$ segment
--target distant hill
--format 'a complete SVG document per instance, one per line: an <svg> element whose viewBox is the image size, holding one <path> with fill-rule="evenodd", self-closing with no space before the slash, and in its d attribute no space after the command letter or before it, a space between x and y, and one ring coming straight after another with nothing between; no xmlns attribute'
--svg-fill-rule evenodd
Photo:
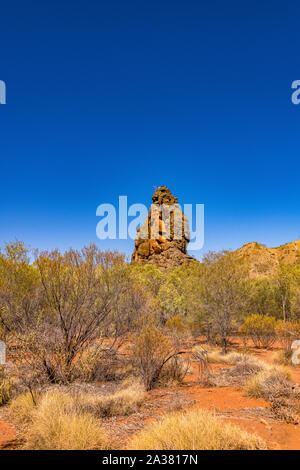
<svg viewBox="0 0 300 470"><path fill-rule="evenodd" d="M254 278L267 277L273 274L280 263L287 264L293 264L300 259L300 238L299 240L274 248L268 248L261 244L255 242L246 244L241 248L236 251L237 255L250 264L250 277Z"/></svg>

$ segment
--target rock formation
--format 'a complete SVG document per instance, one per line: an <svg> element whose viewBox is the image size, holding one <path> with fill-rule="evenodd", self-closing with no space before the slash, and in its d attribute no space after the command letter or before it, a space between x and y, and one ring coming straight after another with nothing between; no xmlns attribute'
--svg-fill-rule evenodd
<svg viewBox="0 0 300 470"><path fill-rule="evenodd" d="M235 252L241 261L242 262L246 262L249 266L249 274L251 278L260 278L269 277L275 274L278 268L279 264L293 264L300 261L300 239L294 242L288 243L279 247L269 248L261 244L254 242L246 244Z"/></svg>
<svg viewBox="0 0 300 470"><path fill-rule="evenodd" d="M145 219L144 224L137 229L137 235L135 241L135 248L132 257L132 263L149 264L153 264L163 270L183 264L195 259L187 253L187 245L190 239L188 220L179 207L177 198L175 198L167 187L162 186L157 189L152 197L153 202L149 211L149 216Z"/></svg>

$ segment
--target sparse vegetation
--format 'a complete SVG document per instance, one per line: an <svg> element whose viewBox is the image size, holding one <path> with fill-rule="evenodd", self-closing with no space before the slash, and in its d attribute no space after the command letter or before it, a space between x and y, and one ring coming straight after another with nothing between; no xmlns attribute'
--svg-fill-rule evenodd
<svg viewBox="0 0 300 470"><path fill-rule="evenodd" d="M130 449L139 450L246 450L262 450L267 448L266 444L258 437L242 430L238 427L224 422L215 416L204 410L199 410L186 413L175 413L165 417L161 420L150 425L143 431L134 437L129 446Z"/></svg>
<svg viewBox="0 0 300 470"><path fill-rule="evenodd" d="M263 368L265 364L254 357L248 354L238 353L234 352L224 355L218 350L208 352L208 358L209 362L214 363L219 363L235 365L242 364L247 364L254 367L259 368Z"/></svg>
<svg viewBox="0 0 300 470"><path fill-rule="evenodd" d="M247 392L249 396L256 398L263 398L268 400L274 398L291 396L293 394L294 386L290 380L290 373L286 369L278 367L270 367L262 371L250 379L247 385Z"/></svg>
<svg viewBox="0 0 300 470"><path fill-rule="evenodd" d="M179 394L178 402L167 403L174 390L150 390L188 385L193 381L201 391L206 387L234 386L251 396L269 401L268 412L277 419L296 424L299 411L299 392L283 365L291 366L291 344L299 335L300 304L299 299L300 264L279 268L269 279L248 279L248 262L244 264L232 252L210 253L200 263L192 262L164 273L154 266L129 265L118 252L102 252L93 244L80 251L70 250L62 254L58 251L35 253L35 262L31 263L30 253L21 242L7 244L0 254L0 336L6 340L10 367L0 368L0 403L16 425L28 430L25 447L35 449L107 449L114 446L107 423L134 413L149 415L153 397L163 395L164 411L181 407L187 400ZM132 448L159 449L193 448L220 449L264 448L265 444L255 436L248 435L207 412L173 413L148 427L132 440ZM283 349L273 355L274 366L256 358L253 346L259 347L262 359L270 355L261 349L273 347L275 340ZM151 400L145 400L148 390Z"/></svg>

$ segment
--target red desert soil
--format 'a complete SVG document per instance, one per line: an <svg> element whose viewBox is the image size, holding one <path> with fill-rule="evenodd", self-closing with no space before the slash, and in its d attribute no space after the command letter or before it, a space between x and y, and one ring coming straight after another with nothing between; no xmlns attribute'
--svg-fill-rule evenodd
<svg viewBox="0 0 300 470"><path fill-rule="evenodd" d="M172 410L172 406L176 401L181 402L184 409L197 407L207 409L216 413L220 418L238 425L247 431L255 433L264 439L270 449L285 450L300 450L300 425L289 424L274 420L270 415L268 402L260 399L254 399L247 397L242 386L204 387L197 383L197 368L194 364L192 374L188 375L183 386L172 388L157 389L147 393L146 401L139 412L128 417L111 419L105 423L107 431L117 435L120 449L126 449L129 443L129 439L147 424L162 415ZM12 449L17 448L15 431L12 425L0 420L0 449ZM273 354L278 348L277 344L270 350L259 350L253 347L251 351L261 360L271 363ZM300 368L289 367L294 382L300 384ZM238 350L242 345L237 338L233 338L231 349ZM214 371L231 366L221 365L213 365Z"/></svg>
<svg viewBox="0 0 300 470"><path fill-rule="evenodd" d="M265 440L270 448L275 449L300 449L300 431L298 425L288 424L274 421L263 416L263 410L260 408L268 409L268 403L260 399L253 399L246 396L241 387L200 388L202 387L195 385L185 389L185 393L196 401L195 407L203 408L216 413L223 419L237 424L246 431L256 433Z"/></svg>
<svg viewBox="0 0 300 470"><path fill-rule="evenodd" d="M12 425L3 421L0 421L0 448L1 450L6 449L10 449L15 448L15 446L16 436L15 431Z"/></svg>
<svg viewBox="0 0 300 470"><path fill-rule="evenodd" d="M268 413L269 403L261 399L253 399L246 396L243 387L219 387L205 388L195 384L196 378L195 374L187 376L187 383L188 387L180 387L180 391L192 398L196 401L195 407L205 408L216 413L226 420L237 424L248 432L253 432L264 438L269 447L273 449L284 450L300 450L300 426L276 421L264 416L264 410ZM251 348L254 354L260 359L271 364L275 351L279 349L279 345L275 344L272 350L260 350L256 348ZM293 381L300 385L300 368L289 367ZM231 348L238 350L242 343L235 337Z"/></svg>

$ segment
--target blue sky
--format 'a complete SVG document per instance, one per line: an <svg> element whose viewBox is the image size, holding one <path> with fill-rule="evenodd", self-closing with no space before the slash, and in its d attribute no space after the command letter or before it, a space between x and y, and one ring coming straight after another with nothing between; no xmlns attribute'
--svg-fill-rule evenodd
<svg viewBox="0 0 300 470"><path fill-rule="evenodd" d="M300 4L296 1L168 1L164 0L140 1L12 1L1 6L0 53L0 78L7 84L7 105L0 105L0 148L1 170L0 201L0 245L16 238L41 249L79 247L94 240L103 248L117 248L128 253L133 250L133 241L99 241L96 237L96 207L102 203L117 203L119 195L127 195L129 204L138 202L150 205L153 186L166 185L184 203L205 203L205 243L202 252L193 253L198 257L209 249L236 248L254 240L274 247L300 237L299 206L299 171L300 106L291 103L291 82L300 78Z"/></svg>

